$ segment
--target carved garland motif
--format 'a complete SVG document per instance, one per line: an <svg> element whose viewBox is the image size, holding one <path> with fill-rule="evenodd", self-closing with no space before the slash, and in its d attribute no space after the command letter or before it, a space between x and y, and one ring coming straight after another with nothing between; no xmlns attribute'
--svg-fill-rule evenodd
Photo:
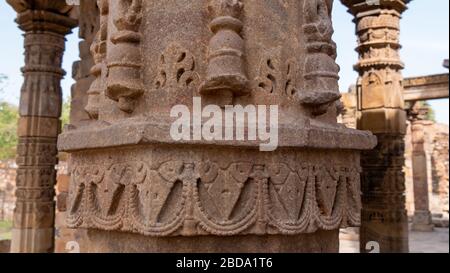
<svg viewBox="0 0 450 273"><path fill-rule="evenodd" d="M141 161L97 166L76 166L72 172L72 179L68 207L69 214L67 220L70 228L91 228L132 232L150 236L190 236L211 234L226 236L238 234L289 234L312 233L319 229L332 230L351 225L359 225L361 205L360 201L359 168L342 166L322 166L307 164L292 168L285 164L256 165L250 162L235 162L221 168L217 163L207 161L191 163L176 160L163 163L152 170L147 163Z"/></svg>

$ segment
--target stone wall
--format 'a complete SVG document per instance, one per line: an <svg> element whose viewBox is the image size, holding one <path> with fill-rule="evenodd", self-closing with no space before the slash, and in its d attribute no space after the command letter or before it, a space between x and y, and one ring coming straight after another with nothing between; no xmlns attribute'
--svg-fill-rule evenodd
<svg viewBox="0 0 450 273"><path fill-rule="evenodd" d="M15 190L15 182L16 172L17 166L14 160L1 160L0 163L0 221L12 221L13 215L13 211L15 202L15 198L14 194Z"/></svg>
<svg viewBox="0 0 450 273"><path fill-rule="evenodd" d="M16 175L17 165L14 159L7 160L0 160L0 220L11 221L13 220L13 212L15 205ZM58 178L62 179L63 175L67 173L67 162L64 160L62 160L57 167L58 174Z"/></svg>
<svg viewBox="0 0 450 273"><path fill-rule="evenodd" d="M449 170L449 157L448 153L449 133L449 125L439 124L429 121L425 127L425 147L427 158L428 181L429 191L430 209L433 214L444 214L445 217L448 217L449 206L448 202L449 196L449 178L448 174ZM409 125L408 133L406 137L406 164L405 169L407 192L407 204L408 214L411 215L414 213L414 203L411 153L412 153L411 136L411 129Z"/></svg>
<svg viewBox="0 0 450 273"><path fill-rule="evenodd" d="M82 39L79 44L79 54L80 60L74 62L72 69L72 78L77 82L72 86L71 93L71 103L70 124L77 126L90 119L85 109L88 97L87 92L94 78L91 72L94 62L91 52L91 45L98 30L98 9L95 1L89 0L82 0L79 7L80 11L79 28L79 38Z"/></svg>
<svg viewBox="0 0 450 273"><path fill-rule="evenodd" d="M338 67L335 63L335 44L332 40L331 1L312 2L307 0L291 2L281 5L257 1L242 2L219 0L206 5L202 1L155 3L151 1L100 1L100 28L91 48L96 64L90 71L96 76L89 90L83 88L90 79L84 68L91 66L85 46L92 41L96 20L87 20L96 8L81 0L80 35L84 40L80 45L80 62L75 63L73 74L77 83L73 88L71 121L59 138L59 150L71 153L69 201L67 197L67 182L58 182L57 236L63 234L57 244L57 253L78 242L82 252L163 251L271 251L336 252L339 226L359 225L359 151L373 148L376 139L370 134L336 126ZM259 153L256 144L239 140L226 145L201 141L194 145L179 142L167 135L170 109L176 104L192 105L194 96L218 105L280 105L280 135L279 150L269 153ZM136 147L132 134L149 133ZM88 244L80 243L82 229L87 228ZM254 24L247 23L261 14L265 15ZM97 130L112 129L105 137ZM299 40L298 30L306 31ZM184 28L169 23L175 20ZM90 120L86 120L84 110L88 111ZM140 18L128 22L128 16ZM84 181L92 174L95 180ZM130 128L121 128L121 124L129 124ZM348 183L337 183L341 179L347 179ZM63 226L77 228L73 232ZM141 121L148 130L142 131ZM313 174L322 177L314 181ZM297 134L308 136L296 139ZM259 49L246 52L245 48ZM97 153L98 158L87 158Z"/></svg>
<svg viewBox="0 0 450 273"><path fill-rule="evenodd" d="M433 187L433 195L441 196L443 198L439 198L439 205L442 209L448 213L449 209L449 133L449 129L447 125L444 131L439 131L436 135L434 139L434 147L432 157L432 163L434 167L432 171Z"/></svg>

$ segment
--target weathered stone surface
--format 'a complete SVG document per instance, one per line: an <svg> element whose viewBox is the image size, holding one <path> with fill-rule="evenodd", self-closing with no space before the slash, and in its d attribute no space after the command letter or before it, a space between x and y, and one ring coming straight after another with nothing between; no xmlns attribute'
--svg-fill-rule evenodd
<svg viewBox="0 0 450 273"><path fill-rule="evenodd" d="M423 121L424 130L424 148L426 157L427 173L427 183L428 187L427 192L429 199L429 209L433 217L433 223L438 223L441 227L448 219L448 187L449 183L448 176L449 157L448 154L449 130L448 125L438 124L431 121ZM409 126L408 134L406 137L406 164L405 173L407 190L406 201L407 208L410 216L414 215L415 209L414 201L415 203L413 176L413 167L412 163L413 153L413 147L411 139L411 126Z"/></svg>
<svg viewBox="0 0 450 273"><path fill-rule="evenodd" d="M143 237L135 234L115 232L101 232L94 230L89 230L83 238L85 238L81 245L81 252L96 253L108 253L112 252L117 253L337 253L339 250L339 240L338 231L320 231L310 234L304 234L292 236L273 235L259 236L253 235L226 237L210 236L188 237Z"/></svg>
<svg viewBox="0 0 450 273"><path fill-rule="evenodd" d="M338 67L335 62L337 48L331 38L333 31L331 20L332 0L300 1L251 1L229 0L191 1L99 1L98 32L90 47L94 62L91 73L95 79L86 94L89 120L73 124L59 137L58 148L71 154L71 179L66 213L68 227L88 231L79 249L84 252L157 252L334 252L338 250L338 231L339 227L358 226L360 220L359 151L374 148L376 141L371 133L349 129L337 124L336 119L339 110ZM278 150L270 152L259 152L258 141L218 140L174 141L169 132L174 119L169 114L173 106L181 104L194 111L193 97L201 97L206 104L251 106L260 105L279 105L279 115L277 128L279 133ZM189 122L193 126L206 126L205 119L199 123ZM251 128L246 124L243 128L247 133ZM223 125L221 129L229 129L230 125Z"/></svg>
<svg viewBox="0 0 450 273"><path fill-rule="evenodd" d="M77 25L77 21L71 17L72 8L63 1L55 1L33 0L26 1L8 0L18 14L16 22L24 32L25 65L22 71L24 75L24 83L21 91L19 111L20 117L18 133L19 139L17 163L18 167L16 181L16 205L14 213L14 227L12 233L11 252L52 252L54 243L53 237L54 231L54 186L56 177L57 151L56 146L57 136L60 131L60 121L62 98L60 82L65 73L61 68L63 54L65 47L65 36Z"/></svg>
<svg viewBox="0 0 450 273"><path fill-rule="evenodd" d="M0 163L0 221L12 221L13 217L13 212L15 204L15 193L16 187L15 183L16 173L17 166L14 160L1 160Z"/></svg>
<svg viewBox="0 0 450 273"><path fill-rule="evenodd" d="M381 252L408 252L408 226L404 195L405 189L403 168L404 164L404 142L403 138L406 133L406 113L404 109L403 88L402 84L403 78L401 72L404 66L399 56L400 42L400 16L406 9L406 5L410 0L384 0L376 1L354 0L341 0L343 4L349 7L349 12L355 16L356 30L358 41L359 62L354 66L359 75L357 87L358 116L357 129L372 131L378 138L378 146L372 151L362 152L362 167L363 171L362 180L363 202L361 236L361 251L365 252L366 244L371 241L379 242Z"/></svg>
<svg viewBox="0 0 450 273"><path fill-rule="evenodd" d="M71 105L70 121L72 125L78 125L89 120L90 111L92 111L92 101L90 102L92 94L91 86L95 79L92 70L98 58L95 54L94 48L90 47L97 44L97 37L106 30L99 32L100 26L99 8L97 6L97 1L89 0L81 0L79 8L81 13L79 20L79 36L82 40L79 45L80 56L80 60L74 64L73 78L77 81L72 87L71 98L72 98ZM88 111L85 110L87 107Z"/></svg>
<svg viewBox="0 0 450 273"><path fill-rule="evenodd" d="M448 198L449 200L448 189L449 181L448 177L449 155L448 149L449 137L449 125L439 124L430 120L422 120L424 136L424 148L426 155L428 194L430 198L429 202L430 210L433 215L433 223L444 227L448 220ZM406 207L409 217L413 215L415 210L414 205L413 167L412 163L413 151L411 125L409 120L407 134L405 140L406 147L405 152L405 168L406 200ZM355 128L358 117L357 104L357 95L355 89L351 89L348 93L344 93L342 100L345 109L338 120L350 128ZM426 87L427 82L419 81L414 83ZM426 94L425 97L421 96L416 98L421 100L426 98ZM410 82L410 87L414 88L414 84Z"/></svg>
<svg viewBox="0 0 450 273"><path fill-rule="evenodd" d="M9 240L0 240L0 253L9 253L10 251L11 241Z"/></svg>
<svg viewBox="0 0 450 273"><path fill-rule="evenodd" d="M428 109L419 105L419 103L415 103L409 113L411 123L412 155L412 162L414 190L414 200L415 206L412 229L416 231L432 231L433 227L431 213L429 209L429 195L427 163L425 148L425 133L424 129L425 119L428 112Z"/></svg>
<svg viewBox="0 0 450 273"><path fill-rule="evenodd" d="M435 75L410 78L406 78L404 82L404 86L405 90L404 95L404 100L412 102L422 100L427 100L445 98L449 98L449 73L445 74Z"/></svg>
<svg viewBox="0 0 450 273"><path fill-rule="evenodd" d="M448 219L449 209L449 131L448 126L444 126L440 125L438 129L433 141L432 162L433 169L432 170L432 177L433 181L432 184L433 196L436 196L433 207L437 207L437 210L441 210L444 215L444 218ZM448 227L448 220L447 225Z"/></svg>
<svg viewBox="0 0 450 273"><path fill-rule="evenodd" d="M310 153L285 150L272 154L262 154L253 150L228 150L226 161L218 148L166 148L156 146L145 149L110 150L90 155L81 153L72 155L73 168L68 211L68 224L72 227L92 227L108 230L119 230L155 236L178 235L190 236L207 234L222 235L247 234L295 234L315 232L319 229L330 230L359 224L359 171L357 154L324 152ZM109 159L92 167L89 162L102 160Z"/></svg>
<svg viewBox="0 0 450 273"><path fill-rule="evenodd" d="M357 125L358 114L359 114L357 107L357 101L356 86L351 86L349 90L349 92L343 94L341 100L343 105L343 109L341 114L338 118L338 122L343 124L349 128L351 128L356 129Z"/></svg>

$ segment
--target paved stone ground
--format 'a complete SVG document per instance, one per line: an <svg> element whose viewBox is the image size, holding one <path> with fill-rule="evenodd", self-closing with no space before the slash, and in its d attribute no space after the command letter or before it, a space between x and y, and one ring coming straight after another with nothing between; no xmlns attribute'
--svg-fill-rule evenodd
<svg viewBox="0 0 450 273"><path fill-rule="evenodd" d="M449 228L435 228L435 232L414 232L410 231L410 253L449 253ZM355 234L354 230L348 230L341 232L340 249L340 253L359 253L359 236Z"/></svg>

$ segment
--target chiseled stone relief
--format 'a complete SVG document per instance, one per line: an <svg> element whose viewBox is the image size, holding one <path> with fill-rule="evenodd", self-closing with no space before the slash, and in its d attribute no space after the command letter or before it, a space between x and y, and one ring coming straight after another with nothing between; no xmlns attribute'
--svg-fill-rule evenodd
<svg viewBox="0 0 450 273"><path fill-rule="evenodd" d="M59 139L59 150L71 153L71 189L67 207L69 227L134 233L151 237L197 236L202 235L228 236L239 235L287 235L314 234L320 230L335 231L342 227L360 225L360 203L359 152L375 146L376 141L372 134L343 127L336 122L339 107L338 68L336 61L336 46L331 37L333 33L331 14L333 0L281 1L216 0L182 1L99 0L100 28L91 49L96 63L91 72L96 79L88 92L89 100L87 109L92 120L79 126L68 126ZM174 105L183 104L192 112L196 96L222 109L226 106L279 106L278 124L272 124L280 133L278 150L270 152L259 152L257 142L237 140L225 143L216 140L176 141L170 137L171 110ZM207 120L200 120L199 126L205 126ZM247 133L250 127L247 123L243 129Z"/></svg>
<svg viewBox="0 0 450 273"><path fill-rule="evenodd" d="M169 155L160 156L156 148L143 155L135 150L127 151L137 157L150 159L115 162L119 157L110 155L113 159L96 165L82 164L88 160L75 157L72 163L70 196L68 203L68 222L70 227L92 227L107 230L119 230L139 233L152 236L183 235L189 236L211 234L228 236L238 234L288 234L311 233L318 229L331 230L359 224L361 204L359 195L360 191L359 180L360 171L357 162L344 163L339 160L344 157L335 155L336 163L323 161L317 156L310 156L292 152L281 152L273 156L274 163L264 164L265 160L251 152L247 152L250 156L235 152L228 155L232 158L249 158L241 161L221 160L216 156L210 156L214 151L201 152L194 151L198 156L191 158L185 157L186 151L180 151L180 156L175 152L163 151Z"/></svg>

